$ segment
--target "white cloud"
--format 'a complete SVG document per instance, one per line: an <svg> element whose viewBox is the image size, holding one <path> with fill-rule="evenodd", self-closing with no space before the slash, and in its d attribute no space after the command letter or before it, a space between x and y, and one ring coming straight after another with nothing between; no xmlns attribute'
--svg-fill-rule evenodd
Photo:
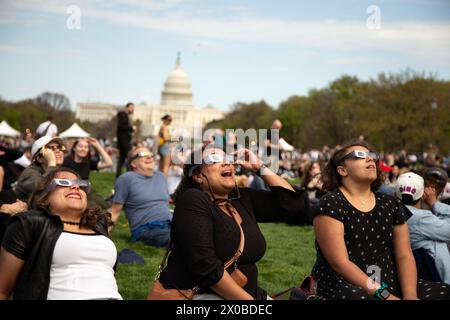
<svg viewBox="0 0 450 320"><path fill-rule="evenodd" d="M353 55L355 56L351 56L339 57L325 60L325 62L329 64L340 65L354 65L358 64L383 65L391 65L395 64L395 60L391 59L384 58L380 58L358 55Z"/></svg>
<svg viewBox="0 0 450 320"><path fill-rule="evenodd" d="M187 39L186 43L190 49L194 54L203 53L223 53L229 51L230 51L230 47L225 45L222 41L216 41L201 39L197 39L189 38L191 39Z"/></svg>
<svg viewBox="0 0 450 320"><path fill-rule="evenodd" d="M416 59L418 61L429 60L438 65L448 65L450 53L450 22L433 22L407 21L388 23L383 21L379 30L368 30L365 21L309 20L291 20L279 18L265 18L254 16L248 17L211 17L211 15L198 16L186 11L171 10L170 13L158 14L139 9L143 8L155 10L172 7L176 10L176 5L180 4L181 0L146 1L142 0L113 0L114 4L118 5L126 3L130 10L115 10L105 7L106 0L97 0L93 2L78 0L82 15L110 23L127 27L143 28L181 35L198 39L206 39L217 42L226 40L274 45L284 44L300 46L304 49L311 49L334 50L343 53L350 53L354 51L377 52L391 53L399 58L403 56ZM18 1L6 0L9 6L19 10L46 12L56 14L66 14L65 7L73 1L63 1L49 0L43 1L24 0Z"/></svg>
<svg viewBox="0 0 450 320"><path fill-rule="evenodd" d="M0 44L0 53L15 54L34 54L40 52L36 49L32 48L23 46L19 46L7 44Z"/></svg>
<svg viewBox="0 0 450 320"><path fill-rule="evenodd" d="M153 11L156 10L161 10L171 8L179 4L184 1L182 0L101 0L108 3L112 3L120 5L123 5L131 7L136 7Z"/></svg>
<svg viewBox="0 0 450 320"><path fill-rule="evenodd" d="M250 12L250 9L248 7L240 5L233 5L229 7L230 11L241 13L246 13Z"/></svg>

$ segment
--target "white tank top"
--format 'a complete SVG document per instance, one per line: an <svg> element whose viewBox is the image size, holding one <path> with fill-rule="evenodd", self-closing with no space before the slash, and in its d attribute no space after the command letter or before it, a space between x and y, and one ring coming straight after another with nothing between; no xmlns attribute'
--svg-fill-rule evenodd
<svg viewBox="0 0 450 320"><path fill-rule="evenodd" d="M93 234L89 235L77 233L63 232L56 243L52 259L50 274L50 282L47 300L74 300L97 299L123 299L119 293L113 269L117 256L117 252L114 243L108 238L102 235Z"/></svg>

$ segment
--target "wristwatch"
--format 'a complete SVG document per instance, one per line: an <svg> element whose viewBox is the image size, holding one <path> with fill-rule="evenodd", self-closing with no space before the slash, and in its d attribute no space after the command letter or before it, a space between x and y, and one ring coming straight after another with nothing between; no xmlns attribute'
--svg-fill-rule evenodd
<svg viewBox="0 0 450 320"><path fill-rule="evenodd" d="M381 296L383 300L387 300L391 294L390 293L387 289L383 289L380 293L380 297Z"/></svg>
<svg viewBox="0 0 450 320"><path fill-rule="evenodd" d="M384 283L382 283L381 287L375 291L374 295L375 297L376 298L380 300L387 300L391 294L387 289L389 287Z"/></svg>

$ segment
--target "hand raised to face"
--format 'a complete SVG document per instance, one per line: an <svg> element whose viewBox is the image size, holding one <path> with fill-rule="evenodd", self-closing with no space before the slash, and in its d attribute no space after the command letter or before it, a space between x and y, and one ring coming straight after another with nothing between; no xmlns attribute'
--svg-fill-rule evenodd
<svg viewBox="0 0 450 320"><path fill-rule="evenodd" d="M423 199L426 204L431 208L437 201L437 196L438 196L435 188L430 186L426 186L424 190L424 194Z"/></svg>
<svg viewBox="0 0 450 320"><path fill-rule="evenodd" d="M236 159L236 164L237 164L241 165L244 169L249 170L256 171L260 169L261 165L261 161L258 156L254 154L251 150L247 149L241 149L235 152L237 160Z"/></svg>

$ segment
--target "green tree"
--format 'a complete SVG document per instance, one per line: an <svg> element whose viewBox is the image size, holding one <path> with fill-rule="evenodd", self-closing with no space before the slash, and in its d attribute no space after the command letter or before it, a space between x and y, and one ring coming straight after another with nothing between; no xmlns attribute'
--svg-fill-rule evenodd
<svg viewBox="0 0 450 320"><path fill-rule="evenodd" d="M310 115L312 106L310 97L292 96L286 100L282 102L277 110L277 118L282 122L283 126L281 130L281 136L290 143L296 147L310 146L309 135L305 134L312 129L308 122L311 117Z"/></svg>
<svg viewBox="0 0 450 320"><path fill-rule="evenodd" d="M220 121L214 123L215 126L223 129L242 129L246 130L251 128L258 129L266 129L270 128L272 122L276 116L276 111L264 101L260 101L248 104L242 103L236 103L226 117ZM211 124L206 127L210 128Z"/></svg>

